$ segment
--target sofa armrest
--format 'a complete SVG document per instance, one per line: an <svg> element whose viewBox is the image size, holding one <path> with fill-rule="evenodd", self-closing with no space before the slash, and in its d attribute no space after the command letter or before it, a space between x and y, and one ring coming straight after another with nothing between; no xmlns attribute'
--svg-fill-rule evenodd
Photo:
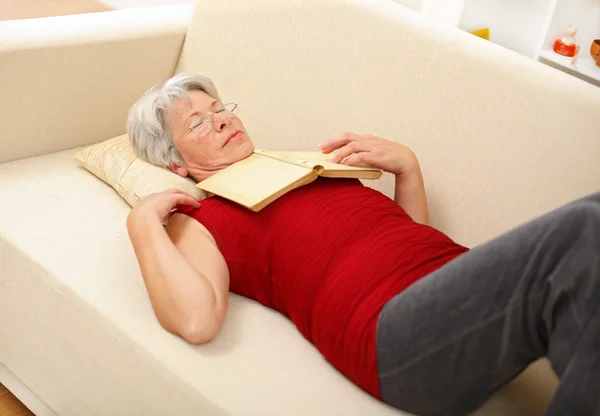
<svg viewBox="0 0 600 416"><path fill-rule="evenodd" d="M174 72L192 14L191 6L166 6L89 14L0 22L0 95L0 163L21 158L54 152L95 143L123 133L128 109L135 100L148 88L169 78Z"/></svg>

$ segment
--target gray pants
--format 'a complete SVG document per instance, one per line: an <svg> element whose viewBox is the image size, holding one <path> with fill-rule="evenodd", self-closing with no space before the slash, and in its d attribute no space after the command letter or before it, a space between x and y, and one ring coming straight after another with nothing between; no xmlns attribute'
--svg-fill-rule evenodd
<svg viewBox="0 0 600 416"><path fill-rule="evenodd" d="M523 225L459 257L416 283L387 303L379 318L377 336L378 367L383 399L392 406L419 415L465 415L481 406L498 388L516 376L536 359L547 356L560 379L560 385L547 411L547 415L600 415L600 193L571 203Z"/></svg>

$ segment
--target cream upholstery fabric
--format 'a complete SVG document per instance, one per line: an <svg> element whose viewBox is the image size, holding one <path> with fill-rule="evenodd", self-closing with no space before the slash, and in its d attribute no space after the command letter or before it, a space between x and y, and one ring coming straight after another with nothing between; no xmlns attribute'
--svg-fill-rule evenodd
<svg viewBox="0 0 600 416"><path fill-rule="evenodd" d="M313 149L327 137L345 131L370 133L400 141L414 149L421 161L427 186L432 222L463 244L474 245L564 202L600 189L600 133L597 128L600 89L470 34L429 24L422 16L388 0L255 0L251 2L199 0L176 72L199 72L214 79L223 99L238 102L243 121L258 147ZM390 195L393 181L379 181L374 184Z"/></svg>
<svg viewBox="0 0 600 416"><path fill-rule="evenodd" d="M424 168L434 223L462 243L475 244L563 202L600 188L600 141L595 129L600 92L589 85L464 33L432 27L419 16L386 0L252 0L201 0L177 70L199 72L214 78L224 98L239 102L240 114L259 147L311 149L325 137L343 130L374 133L405 142L416 150ZM330 367L283 316L234 295L221 335L210 345L194 347L162 330L154 317L125 228L129 206L115 191L72 161L75 150L0 164L0 362L60 415L402 415L371 398ZM84 22L77 30L59 29L48 22L24 22L25 27L0 24L0 37L13 40L0 46L0 89L11 98L22 90L20 105L0 104L0 161L95 143L123 132L126 109L146 88L169 77L184 33L178 23L172 31L153 20L171 15L163 10L152 16L134 10L120 23L111 21L111 13L104 14L102 24ZM555 382L544 363L495 396L477 415L539 415ZM49 29L34 40L18 41L29 26ZM390 193L391 182L383 182L383 191ZM36 108L36 116L27 115L26 108ZM54 21L69 27L69 19Z"/></svg>
<svg viewBox="0 0 600 416"><path fill-rule="evenodd" d="M138 158L135 154L130 144L128 135L124 135L84 148L75 154L74 159L92 173L115 189L126 201L129 205L133 206L150 194L164 191L171 188L181 189L197 199L202 199L206 197L205 192L195 187L195 182L188 178L183 178L167 169L155 166Z"/></svg>
<svg viewBox="0 0 600 416"><path fill-rule="evenodd" d="M55 412L18 378L3 365L0 362L0 384L9 389L12 394L23 403L25 403L30 410L37 416L57 416Z"/></svg>
<svg viewBox="0 0 600 416"><path fill-rule="evenodd" d="M4 99L0 100L0 162L92 144L123 133L128 109L150 85L163 82L172 75L192 13L192 8L187 6L125 10L93 14L13 21L0 21L0 90Z"/></svg>
<svg viewBox="0 0 600 416"><path fill-rule="evenodd" d="M198 72L213 78L225 99L238 102L241 116L257 147L313 149L325 138L343 131L375 134L405 143L417 152L425 175L432 223L463 244L474 245L568 201L600 189L600 135L597 129L600 90L577 79L471 35L453 29L437 27L418 14L388 0L256 0L252 2L199 0L176 72ZM541 362L486 404L478 414L541 415L557 381L545 362ZM393 184L389 178L369 184L392 196ZM228 30L220 30L225 19Z"/></svg>
<svg viewBox="0 0 600 416"><path fill-rule="evenodd" d="M72 158L76 151L66 152L0 164L0 303L0 361L61 416L244 415L395 415L399 414L364 393L331 368L286 318L244 298L233 296L224 327L216 340L208 345L195 347L163 330L154 316L124 224L130 208L114 190L78 165Z"/></svg>

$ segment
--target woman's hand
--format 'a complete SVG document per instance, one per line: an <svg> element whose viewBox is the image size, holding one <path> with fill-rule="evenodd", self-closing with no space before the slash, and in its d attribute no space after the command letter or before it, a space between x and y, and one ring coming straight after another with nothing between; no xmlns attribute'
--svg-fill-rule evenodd
<svg viewBox="0 0 600 416"><path fill-rule="evenodd" d="M332 161L336 163L344 163L349 166L363 164L378 168L395 175L395 190L394 201L417 223L428 224L428 210L423 178L418 161L414 153L407 146L371 135L361 135L353 133L343 133L324 142L319 147L323 153L328 154L339 149Z"/></svg>
<svg viewBox="0 0 600 416"><path fill-rule="evenodd" d="M332 161L335 163L343 163L350 166L362 164L378 168L395 175L398 175L418 169L418 162L412 150L402 144L371 135L361 135L353 133L343 133L339 135L327 140L319 146L323 153L328 154L339 149Z"/></svg>
<svg viewBox="0 0 600 416"><path fill-rule="evenodd" d="M149 195L138 203L132 210L128 219L128 223L137 219L142 218L146 219L151 218L155 218L163 223L168 217L173 209L179 206L191 206L195 208L200 208L200 203L194 197L178 189L170 189L166 191Z"/></svg>

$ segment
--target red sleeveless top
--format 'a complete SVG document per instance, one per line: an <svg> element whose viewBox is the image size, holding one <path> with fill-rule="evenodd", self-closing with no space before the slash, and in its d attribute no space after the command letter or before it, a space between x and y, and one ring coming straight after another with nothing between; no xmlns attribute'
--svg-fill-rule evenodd
<svg viewBox="0 0 600 416"><path fill-rule="evenodd" d="M179 210L203 224L213 236L229 267L231 291L255 300L289 317L304 337L313 343L328 361L360 387L380 399L376 349L376 327L379 314L386 302L417 280L443 265L467 250L436 229L415 223L393 200L353 179L320 179L290 192L256 213L219 197L203 200L201 208Z"/></svg>

